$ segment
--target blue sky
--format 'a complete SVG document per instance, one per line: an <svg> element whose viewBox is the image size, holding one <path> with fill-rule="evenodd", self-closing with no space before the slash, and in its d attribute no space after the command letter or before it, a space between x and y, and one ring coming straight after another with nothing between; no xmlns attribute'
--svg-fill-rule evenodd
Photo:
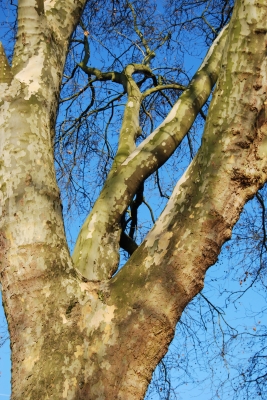
<svg viewBox="0 0 267 400"><path fill-rule="evenodd" d="M0 399L8 399L10 394L11 365L10 360L10 349L9 340L7 340L4 345L0 348ZM3 307L2 306L2 295L0 299L1 304L0 309L0 332L2 333L5 329L6 325ZM0 338L0 342L1 344L1 340Z"/></svg>

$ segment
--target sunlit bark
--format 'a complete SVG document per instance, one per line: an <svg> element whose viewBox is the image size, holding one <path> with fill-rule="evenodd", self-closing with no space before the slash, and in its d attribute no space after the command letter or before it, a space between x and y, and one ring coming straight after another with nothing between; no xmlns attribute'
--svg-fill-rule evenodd
<svg viewBox="0 0 267 400"><path fill-rule="evenodd" d="M118 151L118 157L121 161L118 166L116 158L111 172L99 197L92 211L86 220L80 232L74 251L73 258L75 265L86 278L94 280L110 278L118 267L118 251L121 232L121 218L141 183L165 162L179 145L193 123L198 113L207 100L218 77L224 45L226 40L227 29L221 34L213 45L191 83L181 96L163 123L144 141L135 149L134 142L130 147L127 137L127 128L132 142L138 125L138 114L142 95L135 94L131 96L127 102ZM131 148L135 150L130 153Z"/></svg>
<svg viewBox="0 0 267 400"><path fill-rule="evenodd" d="M228 239L244 205L267 180L267 127L266 29L267 9L265 1L237 0L229 30L221 35L193 80L165 121L145 142L135 149L133 138L138 125L137 112L130 127L133 135L124 155L119 158L117 172L112 171L91 215L82 229L72 261L68 251L62 218L60 196L55 177L53 161L53 134L60 83L70 36L80 16L84 2L20 0L19 4L18 25L18 39L11 68L1 46L0 50L1 136L0 143L1 248L0 269L4 305L9 327L12 351L12 400L61 399L142 399L155 367L166 352L183 309L202 288L206 270L216 261L222 245ZM200 150L177 185L164 211L147 237L116 276L111 277L117 266L117 256L120 237L120 219L140 183L171 155L189 129L200 109L207 99L219 75L211 104ZM128 108L134 99L138 103L141 99L129 89ZM126 112L121 134L126 141L127 117Z"/></svg>

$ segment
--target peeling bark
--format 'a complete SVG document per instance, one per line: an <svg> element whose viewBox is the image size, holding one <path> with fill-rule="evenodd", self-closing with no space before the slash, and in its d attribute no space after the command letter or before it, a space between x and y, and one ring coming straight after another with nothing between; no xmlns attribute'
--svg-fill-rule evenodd
<svg viewBox="0 0 267 400"><path fill-rule="evenodd" d="M54 173L52 141L60 82L70 35L76 24L84 3L55 1L38 2L23 0L19 2L19 30L13 65L10 69L1 46L0 57L4 66L0 71L1 102L0 169L1 201L0 272L5 310L9 327L12 351L12 400L61 399L73 400L94 399L142 399L155 367L166 352L183 309L202 288L206 270L216 261L222 245L228 239L244 205L267 180L267 125L266 28L267 9L265 1L237 0L230 26L200 69L191 85L162 125L137 149L127 149L128 153L118 168L118 173L112 173L90 217L80 235L73 262L69 254L62 220L60 198ZM177 185L164 211L140 247L134 251L126 265L111 279L115 269L113 260L120 238L120 219L141 181L163 162L187 132L219 74L219 78L210 108L201 146L198 153ZM96 237L89 246L87 240L93 237L95 231ZM3 74L3 68L8 71L8 80ZM218 71L223 50L222 69ZM98 259L93 266L95 253ZM184 116L191 121L185 123Z"/></svg>
<svg viewBox="0 0 267 400"><path fill-rule="evenodd" d="M11 83L13 76L11 70L11 68L7 59L4 48L1 42L0 43L0 83L9 85Z"/></svg>
<svg viewBox="0 0 267 400"><path fill-rule="evenodd" d="M93 280L106 279L111 277L116 271L118 267L118 251L121 234L121 218L141 184L171 156L189 130L201 108L207 100L216 81L220 69L221 59L227 33L227 27L221 34L213 45L200 68L187 89L181 96L163 123L127 157L128 153L132 146L127 145L127 151L118 151L119 155L123 152L122 165L116 166L116 159L114 165L101 193L94 206L92 211L86 220L79 234L73 255L74 264L86 278ZM130 98L127 104L124 122L122 129L131 131L137 126L136 115L140 108L140 101ZM127 124L128 113L134 112L133 119L136 123ZM124 150L124 140L127 144L127 136L124 131L120 144ZM130 112L128 108L134 109Z"/></svg>

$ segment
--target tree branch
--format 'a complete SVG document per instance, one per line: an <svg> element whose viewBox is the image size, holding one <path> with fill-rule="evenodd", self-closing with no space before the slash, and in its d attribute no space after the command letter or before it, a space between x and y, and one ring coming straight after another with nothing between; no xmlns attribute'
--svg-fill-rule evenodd
<svg viewBox="0 0 267 400"><path fill-rule="evenodd" d="M124 232L122 232L120 240L120 246L123 250L127 251L129 255L132 255L134 252L138 247L138 246L134 240L128 235Z"/></svg>
<svg viewBox="0 0 267 400"><path fill-rule="evenodd" d="M136 33L139 37L146 51L146 56L143 61L143 64L149 64L151 60L155 57L155 52L150 49L146 40L143 34L138 27L137 21L137 17L133 6L131 3L128 3L128 6L131 10L133 16L134 24L134 28Z"/></svg>
<svg viewBox="0 0 267 400"><path fill-rule="evenodd" d="M177 185L165 209L148 235L123 268L111 279L109 304L115 305L120 314L121 321L127 320L127 338L120 340L120 349L125 345L128 349L137 345L143 362L148 356L147 366L155 366L167 350L168 343L172 340L176 324L189 301L202 289L206 270L215 263L224 242L230 238L232 229L240 214L244 205L267 180L266 138L267 132L265 118L260 119L266 113L266 82L260 89L253 86L265 71L266 49L263 34L259 34L258 28L264 26L266 19L266 6L252 23L246 23L250 2L237 1L235 7L223 60L223 66L210 107L202 143L198 153ZM129 345L129 332L134 332L137 321L132 315L139 316L138 326L144 336L153 337L153 341L145 341L141 348L140 338L132 338ZM240 35L238 21L242 20L243 35ZM246 81L242 79L244 72L240 65L246 66ZM125 384L125 394L130 382L130 378ZM134 369L127 374L131 377ZM244 53L244 42L247 47ZM232 62L238 58L238 63Z"/></svg>
<svg viewBox="0 0 267 400"><path fill-rule="evenodd" d="M13 78L13 75L7 58L5 52L4 48L1 42L0 43L0 84L3 83L10 85L11 82Z"/></svg>
<svg viewBox="0 0 267 400"><path fill-rule="evenodd" d="M156 92L168 89L173 89L182 91L186 90L186 87L182 85L178 84L168 84L164 85L159 85L155 87L148 89L142 94L142 99L143 99L148 96Z"/></svg>
<svg viewBox="0 0 267 400"><path fill-rule="evenodd" d="M93 80L95 81L110 81L115 82L121 84L123 84L122 75L121 73L115 71L107 72L103 72L100 70L94 67L90 67L84 64L84 60L80 63L78 63L79 66L88 76L90 80L92 75L93 75L97 78Z"/></svg>
<svg viewBox="0 0 267 400"><path fill-rule="evenodd" d="M142 94L138 85L133 78L133 75L137 73L141 73L154 79L154 75L149 67L145 65L132 63L132 64L127 65L122 74L122 79L125 90L128 96L127 104L125 108L122 125L119 137L118 149L109 175L107 179L108 182L119 167L135 149L135 143L136 139L140 134L141 129L139 125L139 116L142 99Z"/></svg>
<svg viewBox="0 0 267 400"><path fill-rule="evenodd" d="M217 79L219 73L222 54L226 39L227 33L225 29L219 36L208 53L203 63L190 84L165 120L118 168L113 170L106 182L102 191L91 212L80 231L73 255L74 264L84 276L90 279L100 280L111 276L117 268L119 243L121 235L121 217L131 202L140 184L170 157L190 128L196 116L210 94L211 90ZM99 252L92 250L99 247L101 243L105 243L105 248L111 254L108 258L100 255L101 259L97 259ZM127 102L126 110L132 110L133 103ZM125 138L127 139L127 123L125 129ZM97 224L100 218L102 224Z"/></svg>

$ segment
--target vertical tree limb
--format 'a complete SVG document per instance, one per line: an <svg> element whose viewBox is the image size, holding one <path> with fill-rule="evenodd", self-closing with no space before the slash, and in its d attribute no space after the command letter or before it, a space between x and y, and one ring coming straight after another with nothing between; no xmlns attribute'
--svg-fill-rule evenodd
<svg viewBox="0 0 267 400"><path fill-rule="evenodd" d="M13 78L13 75L7 58L5 52L4 48L1 42L0 43L0 84L3 83L10 85L11 82Z"/></svg>

